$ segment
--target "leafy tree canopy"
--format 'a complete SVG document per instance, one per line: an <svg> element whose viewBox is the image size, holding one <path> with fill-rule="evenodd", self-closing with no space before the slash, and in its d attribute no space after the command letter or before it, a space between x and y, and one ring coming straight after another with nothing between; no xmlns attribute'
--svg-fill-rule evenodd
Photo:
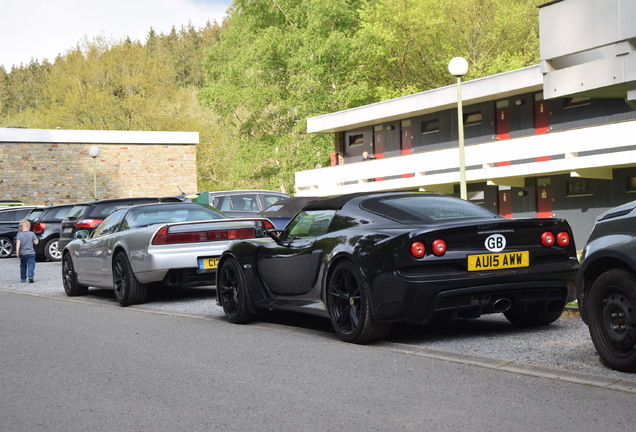
<svg viewBox="0 0 636 432"><path fill-rule="evenodd" d="M457 55L469 61L467 80L538 63L538 14L536 6L545 0L313 0L235 0L224 22L196 29L189 25L162 35L150 29L145 41L109 41L97 39L79 44L51 63L30 62L8 72L0 67L0 126L130 130L192 130L200 132L197 166L200 190L247 188L264 188L293 192L295 171L327 165L333 148L333 136L306 133L306 118L451 84L453 80L447 70L448 61Z"/></svg>

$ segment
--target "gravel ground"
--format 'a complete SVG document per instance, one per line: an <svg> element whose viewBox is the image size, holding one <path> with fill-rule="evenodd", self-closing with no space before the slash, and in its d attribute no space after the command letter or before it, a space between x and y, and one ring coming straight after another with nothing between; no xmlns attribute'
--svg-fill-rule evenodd
<svg viewBox="0 0 636 432"><path fill-rule="evenodd" d="M479 358L493 359L536 367L549 368L556 372L585 374L636 383L636 374L626 374L610 370L601 364L591 341L587 327L581 320L577 312L568 311L552 325L533 329L521 329L512 325L500 314L488 315L476 320L462 320L450 323L424 326L396 326L389 338L390 347L404 347L407 352L422 350L429 352L451 353ZM222 310L216 304L213 286L186 290L163 290L152 293L148 303L133 307L146 310L195 315L207 318L217 318L223 316ZM19 279L19 262L16 258L0 259L0 290L67 299L61 283L61 264L54 262L40 262L36 263L35 284L21 283ZM308 329L334 338L329 321L310 316L278 313L266 318L268 322L288 331ZM85 299L107 305L117 305L111 290L91 289Z"/></svg>

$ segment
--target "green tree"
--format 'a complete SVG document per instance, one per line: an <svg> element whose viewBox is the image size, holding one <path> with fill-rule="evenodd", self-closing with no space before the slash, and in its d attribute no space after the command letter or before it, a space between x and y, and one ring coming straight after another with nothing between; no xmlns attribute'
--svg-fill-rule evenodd
<svg viewBox="0 0 636 432"><path fill-rule="evenodd" d="M227 149L233 156L230 184L234 187L252 187L256 185L291 192L293 188L295 171L327 164L332 146L331 141L324 137L306 135L306 118L312 116L369 102L369 91L365 82L359 79L357 63L352 42L358 23L357 11L361 1L320 0L236 0L217 44L208 49L204 65L206 73L206 86L199 96L200 102L217 114L233 138Z"/></svg>
<svg viewBox="0 0 636 432"><path fill-rule="evenodd" d="M461 56L466 58L470 66L467 79L476 78L538 63L538 13L535 6L542 0L457 0L453 2L442 0L378 0L367 2L361 9L361 29L357 35L358 46L363 60L366 79L374 86L374 96L379 99L388 99L434 88L451 83L453 79L447 71L448 62L452 57Z"/></svg>

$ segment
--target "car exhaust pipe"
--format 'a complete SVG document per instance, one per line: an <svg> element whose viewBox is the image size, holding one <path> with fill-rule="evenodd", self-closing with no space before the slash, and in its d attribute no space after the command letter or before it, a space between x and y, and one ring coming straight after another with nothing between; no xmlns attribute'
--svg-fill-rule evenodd
<svg viewBox="0 0 636 432"><path fill-rule="evenodd" d="M496 312L504 312L508 310L511 306L512 304L510 300L506 298L500 298L502 299L497 299L493 304L493 310Z"/></svg>

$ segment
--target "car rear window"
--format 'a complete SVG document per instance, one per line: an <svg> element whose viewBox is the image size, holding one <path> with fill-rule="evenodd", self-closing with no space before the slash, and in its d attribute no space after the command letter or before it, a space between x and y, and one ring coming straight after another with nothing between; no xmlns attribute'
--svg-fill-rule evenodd
<svg viewBox="0 0 636 432"><path fill-rule="evenodd" d="M64 219L67 215L71 209L71 207L60 207L62 208L50 209L46 212L45 218L48 220L53 221L60 221Z"/></svg>
<svg viewBox="0 0 636 432"><path fill-rule="evenodd" d="M44 212L44 209L34 209L28 216L28 220L33 221L31 222L38 221Z"/></svg>
<svg viewBox="0 0 636 432"><path fill-rule="evenodd" d="M66 219L71 220L76 220L84 217L89 212L92 207L87 205L75 205L69 212L66 217Z"/></svg>
<svg viewBox="0 0 636 432"><path fill-rule="evenodd" d="M126 216L126 223L129 228L133 228L146 226L163 223L187 222L192 221L199 221L225 218L225 216L219 213L210 207L206 207L198 204L189 205L169 205L145 206L131 209Z"/></svg>
<svg viewBox="0 0 636 432"><path fill-rule="evenodd" d="M362 202L361 207L372 212L399 222L408 223L429 223L478 218L499 218L495 214L475 204L455 198L440 196L414 195L410 196L401 196L382 198L373 198Z"/></svg>

